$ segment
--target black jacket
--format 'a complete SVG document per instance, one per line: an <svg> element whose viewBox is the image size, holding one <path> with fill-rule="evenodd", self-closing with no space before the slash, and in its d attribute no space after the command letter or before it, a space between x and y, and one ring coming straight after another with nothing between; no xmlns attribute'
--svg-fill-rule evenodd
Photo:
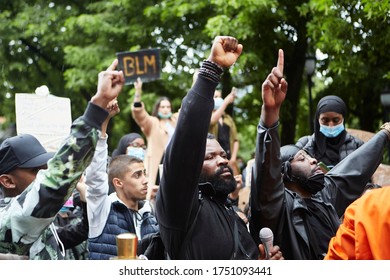
<svg viewBox="0 0 390 280"><path fill-rule="evenodd" d="M164 162L164 170L156 200L156 213L160 228L160 234L170 259L243 259L247 258L257 259L259 254L257 246L249 233L245 224L226 202L226 197L218 198L213 195L212 186L208 184L203 185L203 195L199 196L200 189L198 183L204 159L207 135L214 103L213 96L217 84L199 75L195 84L183 100L175 132L171 141L166 150ZM194 228L187 241L185 241L190 228L197 215ZM196 213L202 204L198 215ZM237 237L235 242L235 231Z"/></svg>
<svg viewBox="0 0 390 280"><path fill-rule="evenodd" d="M334 162L329 158L328 158L325 152L318 147L316 143L315 134L311 135L307 135L300 138L296 143L298 147L302 148L319 161L323 162L329 166L335 166L338 162ZM363 141L346 132L343 138L343 142L339 148L339 161L340 161L364 144Z"/></svg>
<svg viewBox="0 0 390 280"><path fill-rule="evenodd" d="M255 164L252 173L251 198L251 207L250 230L254 239L258 238L258 232L263 227L268 227L274 232L274 244L279 245L285 259L294 259L299 260L310 259L308 234L305 229L305 215L307 211L307 206L305 202L297 193L289 191L284 185L281 172L280 143L278 132L278 124L269 129L259 124L258 129ZM338 164L325 175L325 188L311 198L318 203L322 203L327 211L328 220L334 226L338 226L339 220L348 205L360 196L365 186L381 162L384 148L388 141L388 135L384 132L379 132L370 140ZM321 240L327 244L329 240Z"/></svg>

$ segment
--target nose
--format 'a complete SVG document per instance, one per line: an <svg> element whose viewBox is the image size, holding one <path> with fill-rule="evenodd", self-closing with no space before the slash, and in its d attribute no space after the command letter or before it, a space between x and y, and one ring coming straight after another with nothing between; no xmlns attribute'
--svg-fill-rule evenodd
<svg viewBox="0 0 390 280"><path fill-rule="evenodd" d="M309 156L309 160L312 165L317 165L318 162L317 159L313 158Z"/></svg>
<svg viewBox="0 0 390 280"><path fill-rule="evenodd" d="M148 175L145 175L144 173L143 178L143 185L147 184L146 185L149 183L148 182Z"/></svg>
<svg viewBox="0 0 390 280"><path fill-rule="evenodd" d="M223 157L218 155L217 160L217 164L218 166L223 165L227 165L229 161L228 160L227 158Z"/></svg>

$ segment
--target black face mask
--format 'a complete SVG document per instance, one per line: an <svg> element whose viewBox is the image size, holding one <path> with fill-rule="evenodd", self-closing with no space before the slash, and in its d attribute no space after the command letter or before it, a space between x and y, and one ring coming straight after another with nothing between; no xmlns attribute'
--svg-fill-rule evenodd
<svg viewBox="0 0 390 280"><path fill-rule="evenodd" d="M324 178L325 178L323 173L319 173L311 175L307 178L302 178L293 176L293 181L295 181L299 183L302 188L311 194L315 194L323 189L325 185L324 184Z"/></svg>

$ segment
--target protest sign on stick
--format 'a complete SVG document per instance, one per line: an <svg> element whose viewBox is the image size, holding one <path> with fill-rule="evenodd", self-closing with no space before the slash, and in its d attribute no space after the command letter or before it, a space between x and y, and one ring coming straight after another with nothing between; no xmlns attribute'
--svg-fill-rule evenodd
<svg viewBox="0 0 390 280"><path fill-rule="evenodd" d="M160 79L161 66L160 65L160 49L145 49L134 52L117 52L118 64L118 69L123 71L125 79L125 84L131 84L136 81L139 76L143 82L149 82L155 80Z"/></svg>

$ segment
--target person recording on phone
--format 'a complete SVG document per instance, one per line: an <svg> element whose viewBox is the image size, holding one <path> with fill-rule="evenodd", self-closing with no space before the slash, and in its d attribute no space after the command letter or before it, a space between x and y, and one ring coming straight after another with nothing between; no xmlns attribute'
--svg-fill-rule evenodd
<svg viewBox="0 0 390 280"><path fill-rule="evenodd" d="M246 225L233 208L228 199L228 194L235 190L236 184L232 170L228 164L227 154L216 139L208 132L212 111L214 107L214 91L220 80L224 68L233 65L241 54L243 46L235 38L227 36L217 36L214 41L208 59L203 62L196 81L183 100L175 132L166 150L163 168L163 173L156 199L156 214L159 225L161 237L170 259L212 260L237 259L251 259L255 260L265 257L263 245L258 246L250 235ZM278 246L273 246L270 254L272 259L283 259Z"/></svg>
<svg viewBox="0 0 390 280"><path fill-rule="evenodd" d="M258 128L254 167L252 171L250 206L251 204L250 230L253 238L258 240L260 228L268 227L273 233L275 243L279 245L282 250L285 259L303 260L310 259L323 259L327 252L330 239L335 235L340 223L340 219L348 205L360 196L371 177L382 160L383 151L389 141L390 133L390 123L384 124L376 135L325 174L320 168L317 160L295 145L287 145L280 147L279 130L279 113L287 92L288 85L283 75L284 61L284 52L280 49L277 65L262 84L262 97L263 103Z"/></svg>

